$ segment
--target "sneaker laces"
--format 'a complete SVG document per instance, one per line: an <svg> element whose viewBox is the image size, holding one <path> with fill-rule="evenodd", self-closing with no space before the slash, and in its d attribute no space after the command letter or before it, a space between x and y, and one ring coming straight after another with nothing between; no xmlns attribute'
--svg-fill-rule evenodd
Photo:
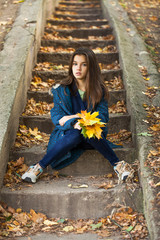
<svg viewBox="0 0 160 240"><path fill-rule="evenodd" d="M33 172L36 176L42 173L43 171L42 167L37 164L33 166L30 166L29 170L28 168L28 172Z"/></svg>
<svg viewBox="0 0 160 240"><path fill-rule="evenodd" d="M134 172L135 172L131 165L128 163L124 161L119 161L121 162L118 162L116 166L115 165L114 169L117 174L119 179L119 183L125 181L123 180L127 180L127 182L131 181L131 178L132 180L134 176Z"/></svg>

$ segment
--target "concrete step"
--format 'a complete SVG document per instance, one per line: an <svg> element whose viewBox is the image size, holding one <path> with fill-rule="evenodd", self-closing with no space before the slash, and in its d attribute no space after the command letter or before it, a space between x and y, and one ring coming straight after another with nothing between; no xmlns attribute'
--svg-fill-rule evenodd
<svg viewBox="0 0 160 240"><path fill-rule="evenodd" d="M51 53L49 52L43 52L39 51L37 57L37 62L50 62L54 63L63 64L67 65L68 64L71 57L72 53L55 52ZM98 62L108 64L110 64L114 62L119 60L119 56L117 52L115 53L96 53L96 55Z"/></svg>
<svg viewBox="0 0 160 240"><path fill-rule="evenodd" d="M45 28L45 32L50 33L55 33L59 35L57 36L61 36L66 37L70 36L74 38L82 38L80 39L88 38L90 36L105 36L111 34L112 34L112 28L110 27L103 29L81 29L65 30L57 30L55 31L54 29L47 27Z"/></svg>
<svg viewBox="0 0 160 240"><path fill-rule="evenodd" d="M43 39L42 37L41 46L45 47L46 46L54 46L56 48L61 47L66 48L70 47L74 48L85 47L92 47L93 49L97 47L103 48L109 45L115 45L115 40L91 40L93 41L87 40L83 40L79 41L71 40L65 41L67 40L51 40Z"/></svg>
<svg viewBox="0 0 160 240"><path fill-rule="evenodd" d="M47 92L33 91L28 91L28 99L29 99L33 98L36 102L41 101L49 103L52 103L53 101L53 96L48 93L48 90ZM126 92L123 88L122 90L116 91L109 91L109 106L112 106L112 104L116 104L117 100L118 101L124 100L125 101L126 96Z"/></svg>
<svg viewBox="0 0 160 240"><path fill-rule="evenodd" d="M65 6L67 7L57 7L55 10L59 12L64 12L64 13L68 11L69 12L73 12L79 14L102 14L102 11L100 7L98 9L98 6L95 10L95 8L91 8L90 6L90 8L86 7L80 8L74 8L73 10L73 7Z"/></svg>
<svg viewBox="0 0 160 240"><path fill-rule="evenodd" d="M47 81L49 78L52 79L56 80L60 80L66 77L67 77L67 71L62 70L48 71L41 71L37 70L39 71L33 69L33 77L35 76L40 77L43 81ZM122 70L120 69L116 69L118 70L102 70L102 75L105 81L109 81L109 80L114 78L115 77L122 76Z"/></svg>
<svg viewBox="0 0 160 240"><path fill-rule="evenodd" d="M75 1L61 1L59 4L59 6L64 5L69 6L84 7L87 5L92 5L92 7L94 7L100 4L100 2L98 1L92 1L94 2L88 1L83 2L77 1L79 2Z"/></svg>
<svg viewBox="0 0 160 240"><path fill-rule="evenodd" d="M60 234L60 237L57 233L53 233L48 232L44 233L39 233L33 234L26 236L20 237L16 237L16 240L30 240L28 239L37 240L72 240L95 240L99 239L99 235L95 233L84 233L80 234L74 233L68 233L61 236ZM103 240L122 240L124 239L124 235L123 234L120 230L116 230L116 232L113 230L108 237L104 236L103 238L101 235L100 239ZM149 238L144 239L147 240L149 240Z"/></svg>
<svg viewBox="0 0 160 240"><path fill-rule="evenodd" d="M102 14L76 14L78 15L72 14L74 15L70 14L66 14L64 15L63 13L61 14L55 12L54 15L54 17L58 18L67 19L67 20L71 19L75 20L76 19L82 19L91 20L102 19Z"/></svg>
<svg viewBox="0 0 160 240"><path fill-rule="evenodd" d="M76 26L80 28L83 27L99 26L100 28L103 24L104 25L108 24L108 22L105 18L103 21L103 19L98 21L96 20L84 20L86 21L82 20L74 20L76 21L72 20L73 21L67 20L59 20L49 19L48 18L47 23L49 23L55 26L60 25L75 26L76 28Z"/></svg>
<svg viewBox="0 0 160 240"><path fill-rule="evenodd" d="M54 126L51 120L50 114L46 114L48 115L30 116L21 116L20 119L20 125L24 125L31 128L32 129L36 127L38 127L38 130L49 134L53 131L54 127ZM110 119L108 124L108 132L111 133L119 132L121 129L125 129L128 131L130 131L130 116L127 114L110 114ZM117 123L118 121L118 125Z"/></svg>
<svg viewBox="0 0 160 240"><path fill-rule="evenodd" d="M113 168L107 160L97 151L93 149L94 150L86 150L75 162L68 166L60 170L59 171L60 174L70 176L91 176L104 175L109 173L113 171ZM33 145L29 148L25 147L17 149L13 149L10 153L10 160L16 160L20 157L24 157L25 161L25 163L29 166L35 164L41 160L45 154L47 148L46 144L42 144L40 145ZM124 148L115 148L114 151L119 158L120 160L124 160L130 163L134 161L135 157L135 150L132 145L132 143L128 144L124 144ZM47 171L51 173L53 172L51 166L47 167Z"/></svg>
<svg viewBox="0 0 160 240"><path fill-rule="evenodd" d="M128 206L133 207L133 210L137 208L139 204L136 206L136 202L141 202L140 195L141 197L141 190L138 186L132 193L125 185L117 185L115 180L113 180L114 187L107 190L103 189L100 189L95 185L104 183L104 179L95 181L94 179L87 178L80 177L82 178L60 178L56 180L44 181L40 180L35 184L32 185L32 187L22 186L22 189L13 191L10 189L3 187L1 193L1 199L8 205L16 209L20 208L27 212L33 209L38 212L42 212L49 217L58 218L81 219L93 218L96 219L100 217L106 217L111 214L114 205L116 206L119 204ZM85 183L88 187L86 188L80 188L74 189L67 186L72 183L72 186L79 186ZM105 182L112 182L106 179Z"/></svg>

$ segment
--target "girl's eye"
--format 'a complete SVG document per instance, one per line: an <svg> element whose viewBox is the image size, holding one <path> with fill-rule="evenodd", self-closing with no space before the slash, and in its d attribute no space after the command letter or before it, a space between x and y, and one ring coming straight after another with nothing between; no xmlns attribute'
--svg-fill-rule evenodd
<svg viewBox="0 0 160 240"><path fill-rule="evenodd" d="M85 63L82 65L86 67L88 65Z"/></svg>
<svg viewBox="0 0 160 240"><path fill-rule="evenodd" d="M73 66L76 66L77 64L78 63L73 63Z"/></svg>

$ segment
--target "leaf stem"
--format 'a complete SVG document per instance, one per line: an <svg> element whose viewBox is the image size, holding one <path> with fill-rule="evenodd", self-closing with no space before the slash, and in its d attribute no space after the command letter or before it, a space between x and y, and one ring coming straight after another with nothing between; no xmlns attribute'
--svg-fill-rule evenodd
<svg viewBox="0 0 160 240"><path fill-rule="evenodd" d="M110 220L122 230L120 231L122 231L126 232L129 236L131 240L133 240L131 233L127 231L122 229L123 227L114 220L111 218Z"/></svg>

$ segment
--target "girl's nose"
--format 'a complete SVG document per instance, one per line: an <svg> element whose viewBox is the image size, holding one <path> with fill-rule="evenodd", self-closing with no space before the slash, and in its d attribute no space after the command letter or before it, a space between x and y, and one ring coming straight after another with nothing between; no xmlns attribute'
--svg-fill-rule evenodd
<svg viewBox="0 0 160 240"><path fill-rule="evenodd" d="M79 63L77 66L78 71L79 70L80 70L81 67Z"/></svg>

